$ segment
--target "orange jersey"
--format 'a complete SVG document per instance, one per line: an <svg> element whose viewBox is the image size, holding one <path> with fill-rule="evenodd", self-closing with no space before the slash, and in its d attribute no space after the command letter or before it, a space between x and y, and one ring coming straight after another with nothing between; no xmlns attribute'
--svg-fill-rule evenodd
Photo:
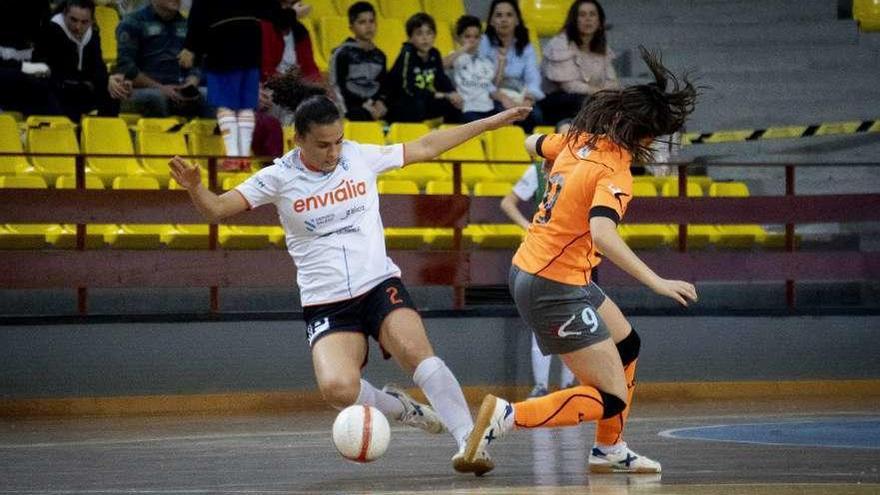
<svg viewBox="0 0 880 495"><path fill-rule="evenodd" d="M586 137L579 139L577 143L567 141L565 135L553 134L541 137L537 144L538 155L555 162L548 176L544 197L523 241L513 259L515 265L526 272L565 284L584 285L590 282L591 270L601 262L590 233L589 220L591 216L604 216L619 222L625 212L632 195L631 154L608 140L600 139L594 148L585 147Z"/></svg>

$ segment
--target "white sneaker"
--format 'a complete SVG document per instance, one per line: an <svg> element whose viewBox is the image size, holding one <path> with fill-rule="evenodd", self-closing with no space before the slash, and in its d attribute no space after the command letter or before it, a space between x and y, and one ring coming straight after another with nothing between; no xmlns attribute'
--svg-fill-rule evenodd
<svg viewBox="0 0 880 495"><path fill-rule="evenodd" d="M473 461L469 462L464 457L465 447L463 446L452 458L453 468L458 472L465 473L469 473L473 472L476 476L480 476L494 469L494 464L487 451L483 450Z"/></svg>
<svg viewBox="0 0 880 495"><path fill-rule="evenodd" d="M629 449L626 443L622 442L613 449L604 449L594 446L589 457L589 469L591 473L661 473L661 464L649 458L640 455Z"/></svg>
<svg viewBox="0 0 880 495"><path fill-rule="evenodd" d="M435 434L443 433L446 429L441 419L431 406L417 402L404 391L391 384L388 384L383 387L382 391L396 398L403 404L404 412L398 421L406 425L418 428L430 433Z"/></svg>
<svg viewBox="0 0 880 495"><path fill-rule="evenodd" d="M484 398L475 421L474 427L467 439L464 450L464 463L475 463L482 457L489 457L485 450L489 444L505 435L512 427L513 422L508 420L513 413L513 406L507 401L488 394Z"/></svg>

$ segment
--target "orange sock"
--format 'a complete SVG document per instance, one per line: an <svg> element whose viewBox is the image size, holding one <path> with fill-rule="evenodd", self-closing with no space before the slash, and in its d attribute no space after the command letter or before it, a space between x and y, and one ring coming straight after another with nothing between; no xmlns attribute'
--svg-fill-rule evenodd
<svg viewBox="0 0 880 495"><path fill-rule="evenodd" d="M514 404L515 418L516 427L525 428L571 426L584 421L592 421L602 418L604 411L604 400L601 394L596 388L588 386L580 386L562 390L543 396Z"/></svg>
<svg viewBox="0 0 880 495"><path fill-rule="evenodd" d="M603 419L598 421L596 430L595 439L596 444L609 446L614 445L622 440L622 435L630 411L634 393L635 385L635 373L636 365L638 360L636 358L624 368L627 387L627 404L624 410L619 414L607 419Z"/></svg>

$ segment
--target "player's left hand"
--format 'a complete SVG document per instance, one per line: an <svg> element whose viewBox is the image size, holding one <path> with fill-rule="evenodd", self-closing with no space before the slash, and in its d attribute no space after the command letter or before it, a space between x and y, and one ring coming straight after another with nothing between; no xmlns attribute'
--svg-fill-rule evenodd
<svg viewBox="0 0 880 495"><path fill-rule="evenodd" d="M199 166L181 158L180 156L174 156L169 163L170 173L173 179L177 181L184 189L190 190L198 186L201 182L201 175Z"/></svg>
<svg viewBox="0 0 880 495"><path fill-rule="evenodd" d="M528 106L518 106L503 111L488 118L492 121L493 128L497 128L512 124L515 122L521 121L527 118L532 111L532 107Z"/></svg>

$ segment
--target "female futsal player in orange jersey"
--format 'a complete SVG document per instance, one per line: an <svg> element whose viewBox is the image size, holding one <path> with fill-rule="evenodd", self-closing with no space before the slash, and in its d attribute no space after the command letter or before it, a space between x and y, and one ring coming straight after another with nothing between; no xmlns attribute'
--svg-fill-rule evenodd
<svg viewBox="0 0 880 495"><path fill-rule="evenodd" d="M580 111L567 134L534 135L525 140L528 150L555 163L548 175L545 196L510 267L509 286L519 312L534 333L543 354L558 354L583 385L515 404L488 394L484 399L465 448L466 460L482 455L487 445L514 428L558 427L599 419L595 443L589 459L590 472L658 473L661 464L631 451L621 437L634 387L635 367L640 345L639 336L617 307L591 279L591 271L600 261L599 253L660 295L670 297L684 306L698 299L694 285L687 282L661 278L637 257L615 230L632 196L631 162L649 162L653 138L678 131L693 109L697 91L686 78L678 79L661 64L659 58L643 49L642 56L656 79L653 83L597 92Z"/></svg>

